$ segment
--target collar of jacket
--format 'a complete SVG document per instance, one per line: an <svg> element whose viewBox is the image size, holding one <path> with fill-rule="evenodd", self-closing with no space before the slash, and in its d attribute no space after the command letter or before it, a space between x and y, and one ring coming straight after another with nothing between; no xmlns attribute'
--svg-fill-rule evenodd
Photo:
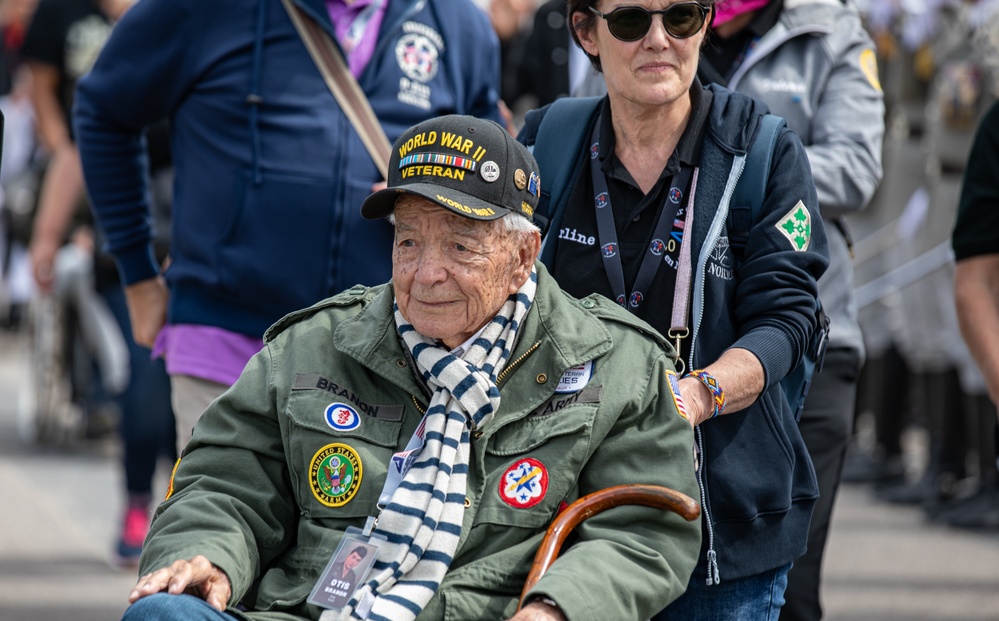
<svg viewBox="0 0 999 621"><path fill-rule="evenodd" d="M426 4L427 0L389 0L382 26L382 31L389 32L395 29L401 16L407 17L421 8ZM292 0L305 11L332 37L334 41L338 41L324 0Z"/></svg>
<svg viewBox="0 0 999 621"><path fill-rule="evenodd" d="M611 350L612 342L610 333L587 307L587 302L573 299L563 293L542 264L537 262L538 286L535 300L521 329L516 345L506 365L511 374L499 382L505 405L516 411L529 411L551 395L562 373L568 369L599 357ZM390 283L379 287L371 302L357 315L340 323L334 331L333 346L385 379L414 394L422 394L396 333L392 310L394 291ZM502 391L505 385L512 382L516 376L517 390Z"/></svg>
<svg viewBox="0 0 999 621"><path fill-rule="evenodd" d="M836 18L846 7L838 0L785 0L784 8L776 24L762 37L749 55L728 81L729 88L737 90L739 81L751 67L789 40L805 35L827 35L833 32Z"/></svg>

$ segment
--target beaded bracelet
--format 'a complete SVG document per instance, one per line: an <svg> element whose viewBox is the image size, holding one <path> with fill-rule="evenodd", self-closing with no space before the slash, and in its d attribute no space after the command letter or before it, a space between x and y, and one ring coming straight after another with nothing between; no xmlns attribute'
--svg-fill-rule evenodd
<svg viewBox="0 0 999 621"><path fill-rule="evenodd" d="M725 394L717 379L705 370L701 369L697 369L690 372L689 375L696 378L704 384L712 394L714 402L714 406L711 418L715 418L724 411L726 400Z"/></svg>

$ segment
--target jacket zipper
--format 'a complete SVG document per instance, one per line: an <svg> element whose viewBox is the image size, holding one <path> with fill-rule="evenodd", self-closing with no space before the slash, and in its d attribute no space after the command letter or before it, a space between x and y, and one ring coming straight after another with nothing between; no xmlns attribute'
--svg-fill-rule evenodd
<svg viewBox="0 0 999 621"><path fill-rule="evenodd" d="M714 547L714 534L707 494L707 485L704 473L706 466L706 455L702 430L699 425L695 429L698 448L700 454L697 475L700 492L702 515L707 528L709 545L706 557L708 564L706 586L720 585L720 576L717 560L717 553ZM700 297L697 301L697 313L695 318L688 360L688 369L695 369L694 362L694 353L701 323L703 319L706 275L703 265L699 265L700 271ZM742 156L743 160L732 187L734 192L744 170L746 156ZM725 208L723 223L727 226L728 211L730 207L731 197L731 193ZM717 240L717 236L714 240L705 240L705 245Z"/></svg>
<svg viewBox="0 0 999 621"><path fill-rule="evenodd" d="M411 398L416 408L421 414L421 415L425 415L426 411L421 405L416 396L411 394Z"/></svg>
<svg viewBox="0 0 999 621"><path fill-rule="evenodd" d="M498 377L496 383L499 384L509 372L523 361L539 347L542 341L537 341L523 354L516 360L505 368ZM421 405L416 396L411 394L411 398L416 408L421 414L425 414L426 410Z"/></svg>
<svg viewBox="0 0 999 621"><path fill-rule="evenodd" d="M510 372L536 350L540 345L542 341L537 341L522 355L512 363L506 366L497 377L496 384L501 383Z"/></svg>
<svg viewBox="0 0 999 621"><path fill-rule="evenodd" d="M717 561L717 555L714 549L714 535L713 528L710 517L710 513L704 476L704 470L706 466L704 455L702 431L699 425L696 429L697 440L700 452L700 461L697 473L702 511L707 528L708 534L708 544L707 561L708 561L706 585L712 586L720 583L720 578Z"/></svg>

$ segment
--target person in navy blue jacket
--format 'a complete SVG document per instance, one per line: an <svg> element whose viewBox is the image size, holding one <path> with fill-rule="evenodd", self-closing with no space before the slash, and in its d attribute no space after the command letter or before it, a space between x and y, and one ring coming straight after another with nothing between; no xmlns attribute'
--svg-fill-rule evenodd
<svg viewBox="0 0 999 621"><path fill-rule="evenodd" d="M779 383L805 355L817 323L817 280L828 265L828 248L807 156L798 136L785 127L777 133L761 205L754 210L732 198L737 184L747 169L747 153L759 135L765 104L715 85L704 87L697 79L698 55L716 5L709 1L568 0L568 17L574 38L604 76L609 94L594 106L565 191L546 186L557 166L538 157L542 184L538 211L551 216L540 258L563 289L575 297L598 293L613 299L672 340L684 373L670 382L695 431L702 513L702 551L685 593L653 619L777 621L790 566L805 550L810 517L819 493L814 471L791 407ZM528 114L518 139L544 153L541 125L563 100ZM729 223L738 215L749 219L744 234Z"/></svg>
<svg viewBox="0 0 999 621"><path fill-rule="evenodd" d="M280 0L141 0L120 21L90 74L80 82L73 117L90 198L125 283L135 338L166 357L181 448L205 407L237 378L247 360L261 348L263 331L285 314L357 284L371 285L389 280L391 226L361 219L358 207L381 177L343 110L337 105ZM425 119L451 112L498 120L499 47L486 15L466 0L295 0L340 46L391 142L405 129ZM142 128L163 117L169 117L175 168L170 264L164 272L153 258L141 143Z"/></svg>

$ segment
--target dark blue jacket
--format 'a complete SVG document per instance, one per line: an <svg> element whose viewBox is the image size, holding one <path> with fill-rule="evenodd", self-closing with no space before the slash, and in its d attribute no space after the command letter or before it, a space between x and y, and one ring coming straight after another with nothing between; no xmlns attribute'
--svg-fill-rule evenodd
<svg viewBox="0 0 999 621"><path fill-rule="evenodd" d="M153 260L139 136L143 126L169 116L175 168L171 264L165 275L171 292L169 322L217 326L256 337L280 317L358 283L373 285L390 279L391 226L361 219L358 208L380 176L353 128L328 89L279 0L141 0L122 17L91 73L80 82L74 117L90 198L127 285L156 276L159 269ZM486 16L469 2L446 0L389 0L375 54L359 79L391 142L411 125L441 114L464 113L498 120L499 46ZM296 0L332 35L333 31L323 0Z"/></svg>
<svg viewBox="0 0 999 621"><path fill-rule="evenodd" d="M687 369L702 368L717 360L726 349L736 347L751 351L761 362L765 372L765 390L751 407L701 423L697 431L702 466L699 472L704 513L702 555L693 579L706 579L710 556L716 558L721 581L746 577L790 563L804 552L812 507L819 493L809 456L779 382L800 361L815 327L817 280L828 264L826 241L807 157L798 136L785 128L779 136L772 162L764 206L750 229L744 256L737 264L729 245L727 223L730 198L743 169L747 152L766 107L758 101L713 85L709 88L713 94L697 181L691 243L693 269L691 356L686 362ZM777 224L794 211L799 199L811 215L811 239L805 250L796 251ZM531 146L546 108L528 114L519 140ZM552 220L549 230L557 233L570 191L564 196L550 196ZM541 259L550 261L553 244L545 244ZM583 152L575 171L584 170ZM542 187L547 174L542 163Z"/></svg>

